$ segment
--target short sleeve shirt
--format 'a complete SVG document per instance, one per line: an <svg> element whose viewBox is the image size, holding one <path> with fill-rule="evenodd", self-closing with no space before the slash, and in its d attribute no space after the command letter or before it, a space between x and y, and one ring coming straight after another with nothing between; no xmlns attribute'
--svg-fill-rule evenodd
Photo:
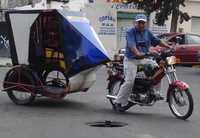
<svg viewBox="0 0 200 138"><path fill-rule="evenodd" d="M147 53L149 52L149 48L152 46L156 46L160 43L160 39L155 36L147 29L146 29L142 32L141 32L136 28L132 28L128 30L126 34L126 42L127 40L126 47L126 51L125 55L126 57L131 59L135 59L136 56L134 54L131 50L131 48L132 48L136 47L140 52Z"/></svg>

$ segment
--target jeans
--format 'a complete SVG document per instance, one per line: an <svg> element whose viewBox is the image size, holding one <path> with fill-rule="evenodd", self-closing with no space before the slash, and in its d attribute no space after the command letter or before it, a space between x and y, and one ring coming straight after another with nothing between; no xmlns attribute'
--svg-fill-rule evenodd
<svg viewBox="0 0 200 138"><path fill-rule="evenodd" d="M124 60L124 69L125 81L120 88L119 92L117 96L117 100L116 98L115 102L123 105L127 105L128 104L128 100L133 88L135 79L137 72L137 66L140 64L146 64L151 61L148 59L137 60L135 59L129 59L125 57ZM154 88L157 92L158 91L160 90L160 86L162 85L159 84L154 87Z"/></svg>

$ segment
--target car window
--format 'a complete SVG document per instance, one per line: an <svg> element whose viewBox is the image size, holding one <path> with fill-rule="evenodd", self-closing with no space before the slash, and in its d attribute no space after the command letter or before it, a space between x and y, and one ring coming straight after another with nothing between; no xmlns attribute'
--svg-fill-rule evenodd
<svg viewBox="0 0 200 138"><path fill-rule="evenodd" d="M186 35L186 43L189 44L200 44L200 36L194 35Z"/></svg>

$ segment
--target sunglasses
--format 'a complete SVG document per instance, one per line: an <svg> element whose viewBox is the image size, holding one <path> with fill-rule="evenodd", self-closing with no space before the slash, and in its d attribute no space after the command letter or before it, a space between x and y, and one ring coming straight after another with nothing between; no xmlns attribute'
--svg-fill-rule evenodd
<svg viewBox="0 0 200 138"><path fill-rule="evenodd" d="M138 21L139 24L145 24L147 22L142 21Z"/></svg>

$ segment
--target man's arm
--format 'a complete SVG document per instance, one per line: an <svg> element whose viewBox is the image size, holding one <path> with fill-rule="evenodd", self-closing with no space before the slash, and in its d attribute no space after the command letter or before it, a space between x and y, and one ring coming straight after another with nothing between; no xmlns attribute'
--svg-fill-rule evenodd
<svg viewBox="0 0 200 138"><path fill-rule="evenodd" d="M159 46L169 49L173 48L165 42L161 40L160 39L160 43Z"/></svg>
<svg viewBox="0 0 200 138"><path fill-rule="evenodd" d="M136 55L136 59L143 59L145 55L145 54L141 52L135 47L131 48L131 51Z"/></svg>
<svg viewBox="0 0 200 138"><path fill-rule="evenodd" d="M161 41L158 37L154 36L149 30L149 32L151 40L151 44L154 46L160 45L159 46L169 49L172 48L171 46L166 43L162 40Z"/></svg>

